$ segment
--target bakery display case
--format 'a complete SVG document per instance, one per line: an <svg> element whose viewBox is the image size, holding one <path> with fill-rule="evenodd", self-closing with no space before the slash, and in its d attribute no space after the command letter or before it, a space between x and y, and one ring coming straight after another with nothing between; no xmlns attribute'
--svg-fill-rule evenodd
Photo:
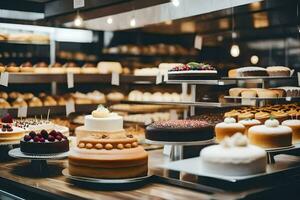
<svg viewBox="0 0 300 200"><path fill-rule="evenodd" d="M215 1L145 1L87 1L19 0L0 5L0 77L0 196L7 199L222 199L284 199L287 193L292 199L298 196L300 165L300 82L298 14L298 1L283 2L278 0L258 1L220 1L217 6Z"/></svg>

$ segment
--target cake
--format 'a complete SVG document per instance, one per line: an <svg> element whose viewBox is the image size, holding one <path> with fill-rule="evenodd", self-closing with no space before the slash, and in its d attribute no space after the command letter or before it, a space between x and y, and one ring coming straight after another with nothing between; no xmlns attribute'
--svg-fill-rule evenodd
<svg viewBox="0 0 300 200"><path fill-rule="evenodd" d="M200 157L201 167L209 174L213 174L225 176L244 176L262 173L266 172L267 159L266 152L262 148L249 144L247 138L240 133L237 133L230 138L226 137L219 145L214 145L206 147L200 152Z"/></svg>
<svg viewBox="0 0 300 200"><path fill-rule="evenodd" d="M194 120L170 120L166 121L161 121L155 122L150 125L146 127L146 139L157 141L180 142L198 141L209 140L214 138L213 126L206 121Z"/></svg>
<svg viewBox="0 0 300 200"><path fill-rule="evenodd" d="M217 142L221 142L226 136L230 137L236 133L238 132L243 133L245 132L245 127L243 124L239 123L236 122L235 118L228 117L224 119L224 122L218 123L215 127L216 140Z"/></svg>
<svg viewBox="0 0 300 200"><path fill-rule="evenodd" d="M261 123L259 120L255 119L247 118L249 119L244 119L239 121L239 123L243 124L245 127L245 135L249 135L248 134L249 127L250 129L251 127L256 125L260 125Z"/></svg>
<svg viewBox="0 0 300 200"><path fill-rule="evenodd" d="M69 142L68 138L61 133L54 130L50 131L49 133L45 130L43 130L39 132L32 131L28 134L23 137L20 142L20 148L21 152L29 154L52 154L68 152L69 150Z"/></svg>
<svg viewBox="0 0 300 200"><path fill-rule="evenodd" d="M260 67L250 66L251 67L246 67L238 68L236 72L237 73L237 77L245 77L262 76L268 76L267 70L264 68Z"/></svg>
<svg viewBox="0 0 300 200"><path fill-rule="evenodd" d="M287 147L292 145L292 129L289 127L280 125L279 121L275 119L270 119L265 121L264 125L262 125L252 126L248 131L248 137L251 144L259 146L265 148L274 148Z"/></svg>
<svg viewBox="0 0 300 200"><path fill-rule="evenodd" d="M194 80L201 79L208 79L214 77L216 77L217 73L217 70L213 67L211 65L202 63L190 62L190 63L183 65L179 65L168 71L168 77L170 80L173 79L196 79Z"/></svg>
<svg viewBox="0 0 300 200"><path fill-rule="evenodd" d="M292 139L293 143L299 143L300 141L300 120L294 119L290 119L292 120L286 120L282 122L283 127L284 126L287 126L291 128L292 130Z"/></svg>
<svg viewBox="0 0 300 200"><path fill-rule="evenodd" d="M24 136L25 132L25 130L21 128L14 126L13 125L13 119L10 114L5 114L5 116L1 118L1 123L0 138L0 142L13 142L18 141Z"/></svg>
<svg viewBox="0 0 300 200"><path fill-rule="evenodd" d="M270 76L280 76L289 77L291 73L291 72L290 68L282 66L271 66L266 68L267 72L269 75Z"/></svg>
<svg viewBox="0 0 300 200"><path fill-rule="evenodd" d="M123 128L123 118L114 113L109 112L109 110L99 105L98 109L93 111L91 115L85 116L84 122L84 126L78 127L76 131L77 139L77 146L71 150L68 158L69 164L68 168L70 175L75 176L96 178L109 179L119 179L146 176L148 172L148 154L142 147L138 145L137 139L131 135L127 134Z"/></svg>

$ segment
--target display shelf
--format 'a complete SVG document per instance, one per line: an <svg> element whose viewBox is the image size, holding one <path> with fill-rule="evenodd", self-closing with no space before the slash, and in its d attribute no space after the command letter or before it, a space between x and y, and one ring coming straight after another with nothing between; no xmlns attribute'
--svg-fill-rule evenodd
<svg viewBox="0 0 300 200"><path fill-rule="evenodd" d="M31 41L33 42L29 41L24 41L8 40L0 40L0 43L13 44L17 44L32 45L50 45L50 42L45 42Z"/></svg>
<svg viewBox="0 0 300 200"><path fill-rule="evenodd" d="M44 119L47 116L48 112L49 109L50 111L50 116L57 115L66 115L66 106L44 106L42 107L28 107L27 110L27 116L30 117L35 117L40 118L42 115ZM97 108L98 104L79 104L75 105L75 112L78 113L87 113L91 112ZM18 108L11 108L3 109L5 108L0 108L0 113L10 113L13 117L17 117L18 115Z"/></svg>
<svg viewBox="0 0 300 200"><path fill-rule="evenodd" d="M238 97L232 96L224 96L225 99L240 99L255 100L261 101L268 100L276 100L274 101L278 100L293 101L300 100L300 97L279 97L273 98L269 97L271 98L257 97L244 97L236 96Z"/></svg>
<svg viewBox="0 0 300 200"><path fill-rule="evenodd" d="M241 104L233 103L226 103L226 104L215 102L192 102L188 101L174 102L169 102L151 101L133 101L123 100L122 103L126 103L131 104L129 103L136 104L146 104L163 105L173 105L190 106L201 107L212 108L216 108L237 107L242 106Z"/></svg>
<svg viewBox="0 0 300 200"><path fill-rule="evenodd" d="M165 84L180 84L185 83L189 84L202 85L232 85L236 84L236 82L231 80L169 80L165 82L167 83Z"/></svg>
<svg viewBox="0 0 300 200"><path fill-rule="evenodd" d="M221 77L221 80L233 80L237 81L242 80L259 80L257 79L262 80L290 80L295 79L296 81L297 77L295 76L289 76L291 77L283 76L251 76L249 77Z"/></svg>

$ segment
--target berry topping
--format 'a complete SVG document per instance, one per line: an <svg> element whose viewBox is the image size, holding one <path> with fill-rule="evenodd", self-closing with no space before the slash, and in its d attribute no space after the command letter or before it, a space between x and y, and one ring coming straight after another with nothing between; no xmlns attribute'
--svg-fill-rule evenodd
<svg viewBox="0 0 300 200"><path fill-rule="evenodd" d="M29 134L30 137L33 138L37 135L36 134L34 131L31 131Z"/></svg>
<svg viewBox="0 0 300 200"><path fill-rule="evenodd" d="M58 135L62 137L63 137L63 134L62 133L58 131L57 134Z"/></svg>
<svg viewBox="0 0 300 200"><path fill-rule="evenodd" d="M65 136L63 136L63 139L67 140L68 138Z"/></svg>
<svg viewBox="0 0 300 200"><path fill-rule="evenodd" d="M8 128L7 129L8 132L12 132L13 130L14 129L10 127Z"/></svg>
<svg viewBox="0 0 300 200"><path fill-rule="evenodd" d="M29 141L32 139L31 136L27 135L24 136L24 141L28 142Z"/></svg>
<svg viewBox="0 0 300 200"><path fill-rule="evenodd" d="M7 113L8 114L4 114L6 115L0 120L4 123L13 123L13 119L11 115Z"/></svg>
<svg viewBox="0 0 300 200"><path fill-rule="evenodd" d="M44 138L40 138L39 140L42 144L43 142L44 144L45 140Z"/></svg>
<svg viewBox="0 0 300 200"><path fill-rule="evenodd" d="M59 142L60 141L62 140L62 137L59 135L57 135L56 138Z"/></svg>
<svg viewBox="0 0 300 200"><path fill-rule="evenodd" d="M42 130L40 133L42 135L47 134L49 133L45 130Z"/></svg>
<svg viewBox="0 0 300 200"><path fill-rule="evenodd" d="M47 139L49 136L50 135L46 132L41 132L41 136L45 139Z"/></svg>
<svg viewBox="0 0 300 200"><path fill-rule="evenodd" d="M50 142L54 142L55 140L55 138L51 135L48 136L48 141Z"/></svg>
<svg viewBox="0 0 300 200"><path fill-rule="evenodd" d="M39 142L40 140L41 139L37 136L34 137L34 142Z"/></svg>
<svg viewBox="0 0 300 200"><path fill-rule="evenodd" d="M43 138L42 136L43 135L39 133L39 134L36 135L36 137Z"/></svg>
<svg viewBox="0 0 300 200"><path fill-rule="evenodd" d="M1 132L6 132L7 129L3 127L1 130L3 131Z"/></svg>

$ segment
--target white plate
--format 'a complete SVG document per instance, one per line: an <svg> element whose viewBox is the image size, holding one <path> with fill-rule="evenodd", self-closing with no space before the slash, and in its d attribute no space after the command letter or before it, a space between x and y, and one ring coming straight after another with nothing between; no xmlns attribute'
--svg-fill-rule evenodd
<svg viewBox="0 0 300 200"><path fill-rule="evenodd" d="M68 157L68 152L61 153L55 154L26 154L20 151L20 148L17 148L13 149L8 152L9 156L16 158L22 159L39 160L54 160L63 159Z"/></svg>

